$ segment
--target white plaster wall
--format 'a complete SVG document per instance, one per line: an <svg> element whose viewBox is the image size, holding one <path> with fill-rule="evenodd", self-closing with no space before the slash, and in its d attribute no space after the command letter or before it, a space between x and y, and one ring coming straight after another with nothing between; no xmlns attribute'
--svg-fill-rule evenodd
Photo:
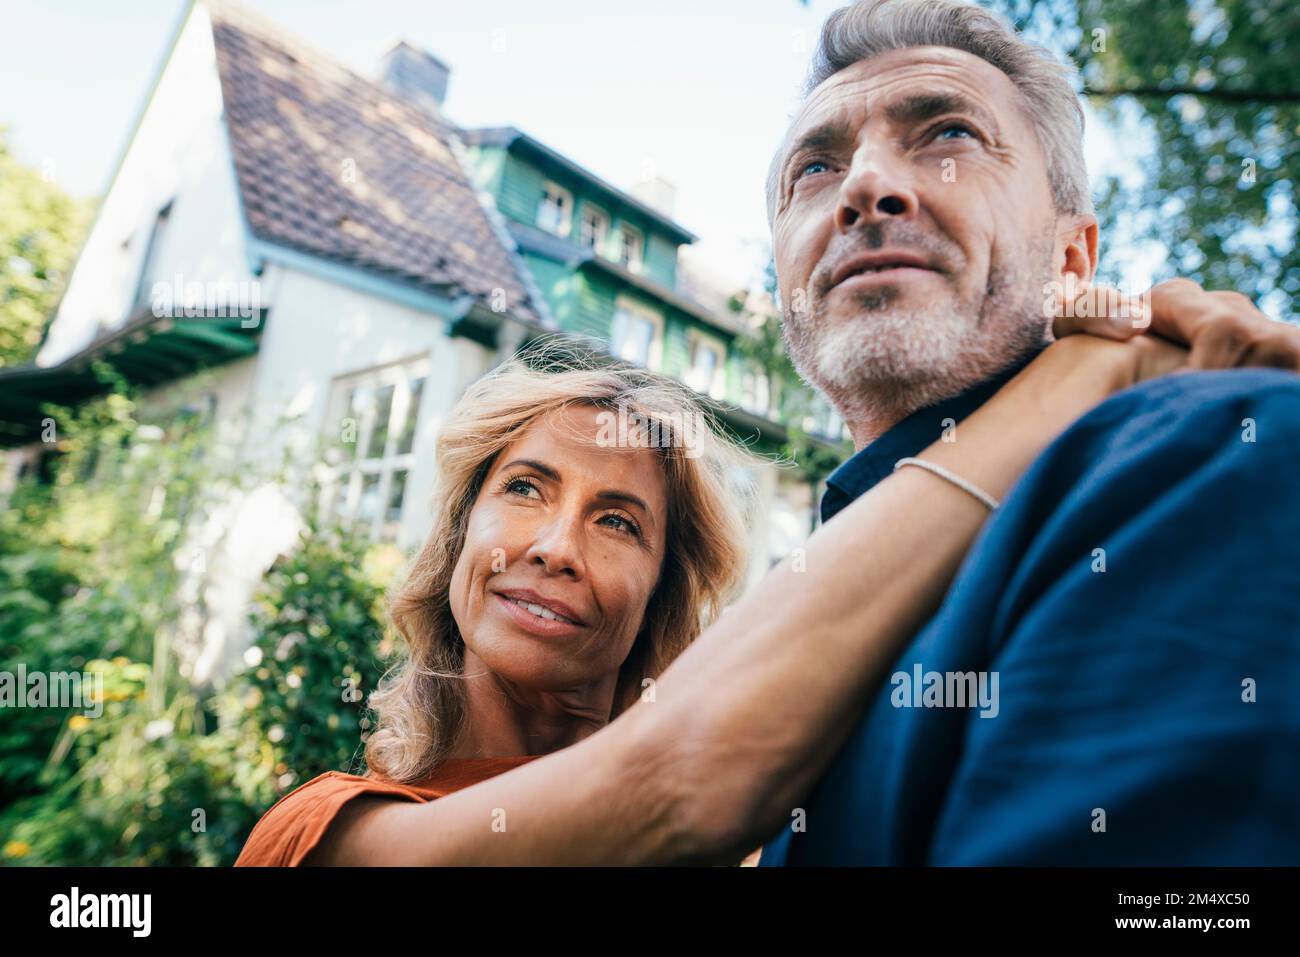
<svg viewBox="0 0 1300 957"><path fill-rule="evenodd" d="M337 434L339 424L326 422L331 385L338 377L421 356L427 357L432 370L422 395L413 450L416 465L409 475L398 545L408 550L421 542L431 525L430 497L433 489L435 441L443 419L469 383L489 370L495 362L492 351L470 340L447 338L445 322L438 316L389 301L295 269L270 264L265 277L274 301L264 330L252 394L254 410L249 441L250 453L268 462L278 461L285 450L306 468L313 464L316 438L323 433Z"/></svg>
<svg viewBox="0 0 1300 957"><path fill-rule="evenodd" d="M154 268L145 288L155 281L174 282L179 273L185 282L251 283L245 251L243 219L239 204L229 141L222 117L222 100L209 17L203 5L195 5L181 30L176 45L93 226L36 362L40 366L54 365L85 347L100 333L120 326L134 312L134 296L157 213L169 200L173 201L169 222L154 255Z"/></svg>

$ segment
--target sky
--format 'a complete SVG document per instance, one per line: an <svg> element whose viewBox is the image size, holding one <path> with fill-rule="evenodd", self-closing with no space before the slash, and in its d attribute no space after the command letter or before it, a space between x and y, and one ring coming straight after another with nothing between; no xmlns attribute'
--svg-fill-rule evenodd
<svg viewBox="0 0 1300 957"><path fill-rule="evenodd" d="M461 126L514 125L618 186L627 188L650 173L665 178L677 187L675 218L698 236L695 258L732 283L756 282L766 258L767 227L763 191L768 162L794 110L821 22L843 0L813 0L807 8L795 0L656 0L655 4L593 0L258 0L248 4L317 48L365 75L374 75L381 55L400 38L430 51L452 68L445 114ZM0 0L0 120L19 159L42 169L73 195L99 195L106 187L184 11L187 0ZM1090 170L1132 172L1131 149L1118 149L1116 135L1090 114L1085 147ZM1142 286L1159 251L1126 251L1126 280Z"/></svg>

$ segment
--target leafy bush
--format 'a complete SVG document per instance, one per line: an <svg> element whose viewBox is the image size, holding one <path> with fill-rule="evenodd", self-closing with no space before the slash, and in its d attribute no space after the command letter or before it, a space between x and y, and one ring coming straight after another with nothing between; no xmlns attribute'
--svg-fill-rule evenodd
<svg viewBox="0 0 1300 957"><path fill-rule="evenodd" d="M16 492L0 520L0 671L93 671L103 676L103 713L93 717L76 708L0 708L0 863L79 865L226 865L233 863L254 823L278 797L324 770L360 770L359 751L366 726L363 699L379 678L384 637L382 592L401 558L390 546L372 546L343 528L309 525L293 553L280 558L265 577L251 611L255 640L244 657L250 666L219 690L195 687L180 675L169 643L179 611L177 557L189 521L202 510L204 490L224 487L207 455L207 438L201 429L140 430L133 401L121 391L58 420L67 423L52 486L26 485Z"/></svg>

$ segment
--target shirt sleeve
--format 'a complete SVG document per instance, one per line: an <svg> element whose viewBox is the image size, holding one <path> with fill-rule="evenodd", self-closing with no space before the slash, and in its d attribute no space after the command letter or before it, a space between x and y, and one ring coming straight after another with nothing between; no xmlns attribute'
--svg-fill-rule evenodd
<svg viewBox="0 0 1300 957"><path fill-rule="evenodd" d="M241 866L298 867L317 845L344 806L359 795L372 794L419 802L423 799L400 785L375 779L338 772L327 772L304 784L279 800L255 825L235 864Z"/></svg>
<svg viewBox="0 0 1300 957"><path fill-rule="evenodd" d="M1223 865L1300 864L1300 469L1300 377L1271 369L1180 374L1144 384L1106 402L1055 442L1014 489L983 553L1015 556L981 582L998 598L990 603L989 666L998 678L998 713L966 721L958 762L937 819L929 854L930 863L964 865Z"/></svg>

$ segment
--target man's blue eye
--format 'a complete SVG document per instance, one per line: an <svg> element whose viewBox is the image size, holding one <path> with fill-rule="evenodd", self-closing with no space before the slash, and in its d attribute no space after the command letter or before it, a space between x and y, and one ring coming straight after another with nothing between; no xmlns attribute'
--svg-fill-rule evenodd
<svg viewBox="0 0 1300 957"><path fill-rule="evenodd" d="M829 169L828 165L821 161L811 161L801 168L799 175L800 178L809 174L809 171L816 167L821 167L823 172Z"/></svg>
<svg viewBox="0 0 1300 957"><path fill-rule="evenodd" d="M977 136L972 129L964 124L958 123L952 123L941 128L938 133L939 138L945 137L945 134L952 132L962 132L971 137Z"/></svg>

